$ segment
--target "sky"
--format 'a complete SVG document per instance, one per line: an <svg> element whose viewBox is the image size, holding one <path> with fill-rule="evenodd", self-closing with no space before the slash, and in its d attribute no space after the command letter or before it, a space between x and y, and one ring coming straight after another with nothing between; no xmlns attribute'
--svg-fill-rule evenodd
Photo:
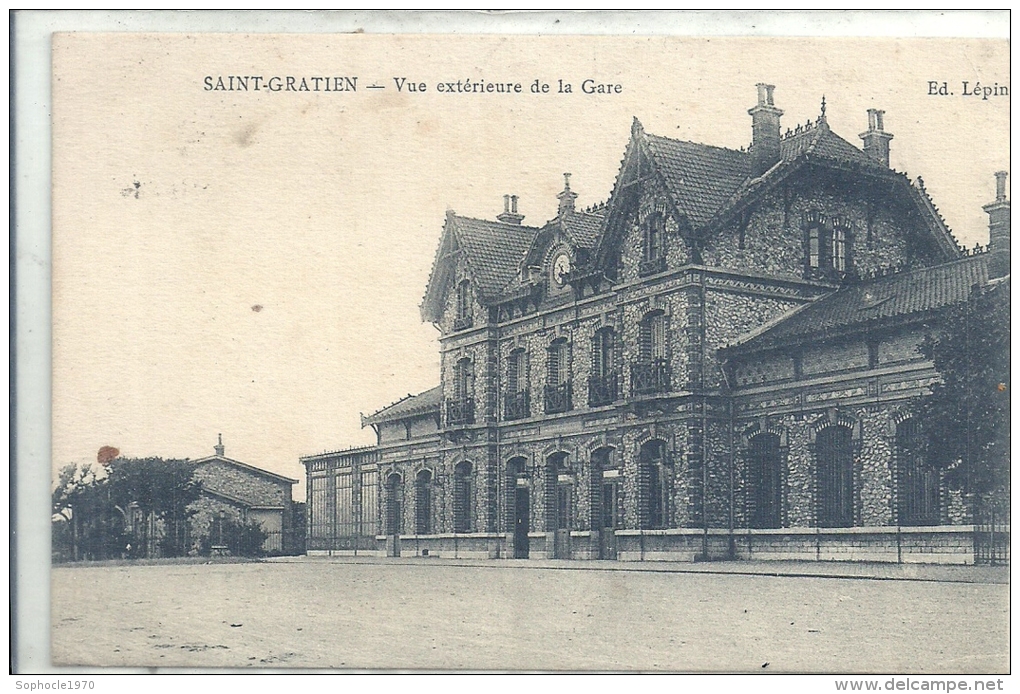
<svg viewBox="0 0 1020 694"><path fill-rule="evenodd" d="M884 109L893 168L922 178L960 243L987 243L987 218L980 207L994 198L994 171L1009 168L1009 97L964 96L963 84L1009 85L1009 45L1005 40L781 39L576 36L445 36L78 33L53 38L53 467L94 460L100 446L115 446L125 456L204 457L222 432L227 456L302 480L301 456L374 442L371 429L361 430L359 417L438 383L438 333L418 313L447 210L489 219L501 211L503 194L518 194L525 224L539 225L554 215L565 171L583 207L608 198L636 115L649 133L734 148L748 145L756 81L773 83L784 129L817 117L823 94L832 130L857 145L870 107ZM357 77L357 91L254 91L219 91L205 87L231 75L295 77ZM460 82L521 83L521 94L439 92L439 85ZM609 94L584 94L579 87L585 79L609 86ZM948 95L930 94L932 82L947 85ZM407 92L409 83L426 84L426 91ZM559 79L573 87L560 94Z"/></svg>

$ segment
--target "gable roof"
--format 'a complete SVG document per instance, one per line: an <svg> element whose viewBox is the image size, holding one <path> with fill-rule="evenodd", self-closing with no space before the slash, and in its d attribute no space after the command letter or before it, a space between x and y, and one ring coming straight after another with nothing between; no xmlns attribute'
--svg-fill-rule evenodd
<svg viewBox="0 0 1020 694"><path fill-rule="evenodd" d="M416 416L421 416L439 412L442 398L442 386L437 386L416 395L409 395L388 406L381 409L371 415L362 417L362 427L384 422L401 420Z"/></svg>
<svg viewBox="0 0 1020 694"><path fill-rule="evenodd" d="M763 193L804 167L812 164L840 168L864 175L897 181L892 190L905 199L916 209L939 249L947 260L959 256L959 249L948 227L926 194L920 181L915 185L903 174L890 169L832 131L823 116L816 121L788 132L780 140L780 159L774 166L758 177L751 178L751 157L749 152L672 139L646 133L638 120L634 120L631 138L610 200L616 207L629 197L624 193L625 177L636 170L641 175L641 167L628 165L635 158L646 158L665 186L678 213L692 230L703 234L708 229L720 226ZM610 212L612 219L599 245L599 257L604 258L619 216L614 208Z"/></svg>
<svg viewBox="0 0 1020 694"><path fill-rule="evenodd" d="M213 455L194 461L195 467L215 462L222 462L239 469L278 481L293 484L297 484L299 480L291 478L229 458L223 456Z"/></svg>
<svg viewBox="0 0 1020 694"><path fill-rule="evenodd" d="M451 257L459 252L463 254L477 298L484 304L489 304L518 273L520 261L532 244L539 231L536 227L458 216L452 211L448 211L443 234L421 308L423 320L436 321L441 314L450 275L455 265Z"/></svg>
<svg viewBox="0 0 1020 694"><path fill-rule="evenodd" d="M740 186L748 178L750 171L750 158L746 152L684 141L675 140L655 135L644 134L644 144L651 159L658 169L680 212L686 216L693 226L700 226L710 219L713 214Z"/></svg>
<svg viewBox="0 0 1020 694"><path fill-rule="evenodd" d="M724 347L720 351L729 355L744 354L796 344L822 334L843 334L896 321L967 301L975 285L982 286L988 282L988 262L990 254L983 253L938 265L919 268L855 284L848 285L811 303L801 306Z"/></svg>

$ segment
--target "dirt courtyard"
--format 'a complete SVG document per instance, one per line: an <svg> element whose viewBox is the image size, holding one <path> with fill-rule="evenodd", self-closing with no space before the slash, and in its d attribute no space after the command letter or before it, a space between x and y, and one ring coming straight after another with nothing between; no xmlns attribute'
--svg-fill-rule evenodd
<svg viewBox="0 0 1020 694"><path fill-rule="evenodd" d="M1009 586L1002 584L588 569L530 568L513 564L466 566L437 562L401 563L298 559L290 562L55 567L52 572L52 660L55 665L206 667L740 671L897 672L1007 672L1009 668Z"/></svg>

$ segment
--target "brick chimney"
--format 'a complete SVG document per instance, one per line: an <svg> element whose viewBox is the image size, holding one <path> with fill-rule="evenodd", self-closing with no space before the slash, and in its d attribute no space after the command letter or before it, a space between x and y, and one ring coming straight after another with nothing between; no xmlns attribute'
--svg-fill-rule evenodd
<svg viewBox="0 0 1020 694"><path fill-rule="evenodd" d="M983 210L989 215L989 243L991 255L989 262L989 276L994 277L1000 277L1010 274L1010 203L1006 195L1006 180L1008 175L1007 171L1000 171L995 173L996 181L996 200L983 206Z"/></svg>
<svg viewBox="0 0 1020 694"><path fill-rule="evenodd" d="M757 86L758 104L748 111L752 118L752 141L749 151L751 157L752 177L758 177L775 165L780 160L780 121L783 111L775 107L773 95L775 86L758 82Z"/></svg>
<svg viewBox="0 0 1020 694"><path fill-rule="evenodd" d="M877 109L868 109L868 130L858 136L863 140L863 151L874 160L887 167L889 166L889 142L894 136L884 131L883 117L885 112Z"/></svg>
<svg viewBox="0 0 1020 694"><path fill-rule="evenodd" d="M518 195L504 195L504 212L496 216L498 221L509 224L520 225L525 216L518 213Z"/></svg>
<svg viewBox="0 0 1020 694"><path fill-rule="evenodd" d="M564 173L564 189L557 196L559 201L558 212L558 216L562 217L575 211L575 202L578 195L570 190L570 173Z"/></svg>
<svg viewBox="0 0 1020 694"><path fill-rule="evenodd" d="M215 455L220 457L224 457L225 449L222 440L222 434L218 434L218 444L214 447Z"/></svg>

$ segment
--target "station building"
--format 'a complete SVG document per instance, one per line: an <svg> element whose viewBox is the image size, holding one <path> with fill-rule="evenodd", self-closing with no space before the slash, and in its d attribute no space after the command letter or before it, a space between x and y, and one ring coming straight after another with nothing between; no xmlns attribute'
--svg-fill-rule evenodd
<svg viewBox="0 0 1020 694"><path fill-rule="evenodd" d="M923 185L889 166L890 139L882 111L869 110L860 148L830 130L823 101L818 119L782 133L772 85L758 85L749 149L736 150L654 136L635 118L615 185L605 203L579 210L567 174L555 218L539 226L527 226L512 195L492 221L447 214L420 313L441 330L441 383L362 418L377 433L376 445L304 457L308 483L308 554L645 560L691 560L724 558L973 562L979 550L971 502L949 490L922 454L924 427L911 408L938 376L918 348L946 311L981 291L1009 283L1009 208L1004 171L997 174L995 199L989 205L990 245L969 251L960 248Z"/></svg>

